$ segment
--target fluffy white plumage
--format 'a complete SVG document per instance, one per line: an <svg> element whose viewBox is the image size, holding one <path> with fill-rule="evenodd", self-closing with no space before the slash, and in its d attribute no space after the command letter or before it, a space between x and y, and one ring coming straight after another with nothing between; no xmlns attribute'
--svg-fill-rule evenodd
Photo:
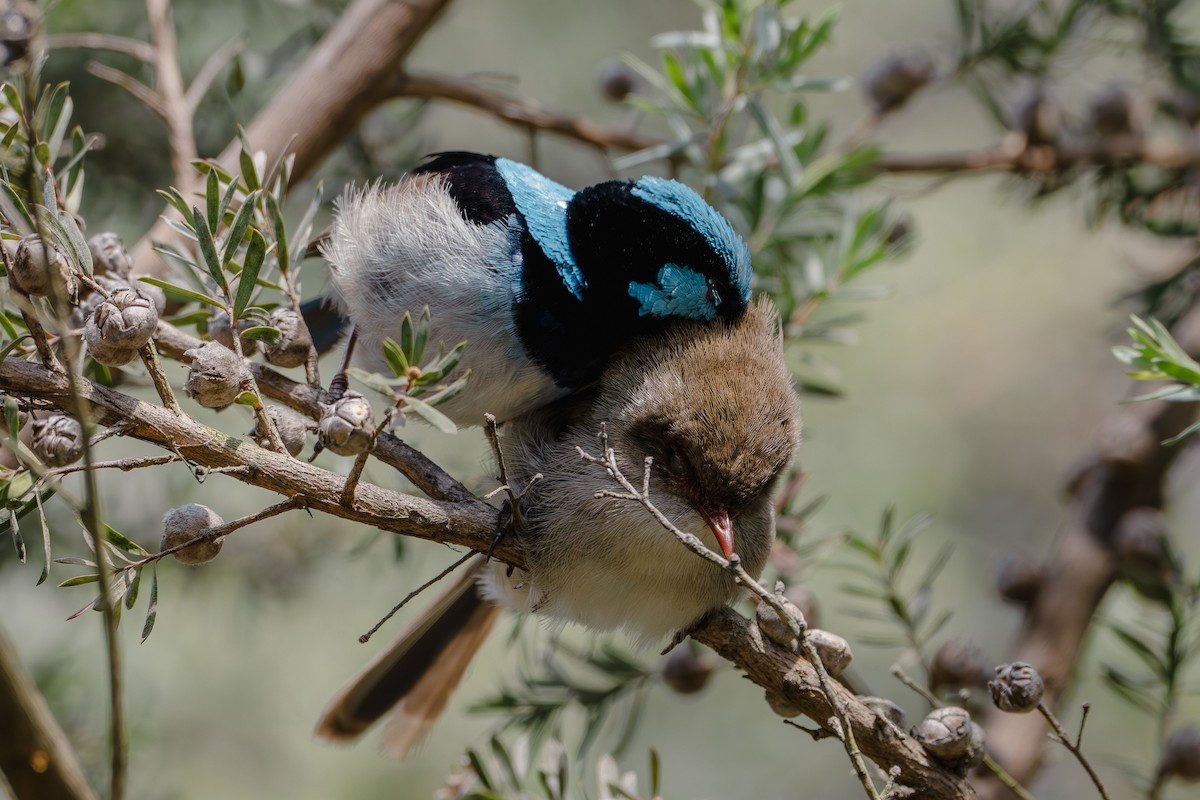
<svg viewBox="0 0 1200 800"><path fill-rule="evenodd" d="M350 190L337 201L337 216L324 252L331 265L332 280L342 312L355 322L359 334L358 360L368 370L387 372L381 355L384 337L399 338L401 317L407 308L415 319L426 305L432 312L431 344L443 343L449 349L465 339L468 343L460 367L472 369L468 390L438 407L459 425L479 425L487 412L505 421L554 400L565 392L521 350L511 312L519 285L522 263L519 224L514 218L482 226L467 222L439 176L419 174L393 186L376 185Z"/></svg>

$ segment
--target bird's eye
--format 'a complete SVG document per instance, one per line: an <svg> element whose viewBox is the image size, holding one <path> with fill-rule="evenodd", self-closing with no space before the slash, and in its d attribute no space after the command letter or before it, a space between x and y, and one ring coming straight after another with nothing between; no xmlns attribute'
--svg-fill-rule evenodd
<svg viewBox="0 0 1200 800"><path fill-rule="evenodd" d="M677 450L671 449L667 454L664 462L664 466L672 475L681 476L685 473L685 466L684 461Z"/></svg>
<svg viewBox="0 0 1200 800"><path fill-rule="evenodd" d="M715 307L720 304L721 300L719 292L710 284L707 289L706 294L706 299L711 305Z"/></svg>

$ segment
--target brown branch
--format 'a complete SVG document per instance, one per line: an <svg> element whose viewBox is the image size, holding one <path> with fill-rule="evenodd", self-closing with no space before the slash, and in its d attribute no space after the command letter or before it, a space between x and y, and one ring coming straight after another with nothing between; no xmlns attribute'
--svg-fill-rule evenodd
<svg viewBox="0 0 1200 800"><path fill-rule="evenodd" d="M237 468L226 473L245 483L288 497L300 496L311 509L392 532L487 551L499 529L499 511L477 498L451 503L424 499L389 490L364 482L357 486L354 507L343 506L340 499L345 480L344 476L303 463L287 455L269 451L162 408L88 381L79 381L83 403L98 422L103 425L126 424L126 435L177 453L197 465L211 469ZM71 397L67 377L28 362L8 358L0 363L0 391L41 399L63 410L70 409ZM519 566L524 562L516 543L502 543L494 550L497 559Z"/></svg>
<svg viewBox="0 0 1200 800"><path fill-rule="evenodd" d="M387 88L406 56L445 9L451 0L355 0L315 47L287 85L258 114L245 130L252 149L264 151L270 164L287 149L295 155L292 178L298 180L310 174L363 117L388 97ZM154 251L152 242L168 240L173 234L164 221L159 220L132 251L136 274L158 274L163 270ZM241 142L233 140L216 160L228 169L236 169Z"/></svg>
<svg viewBox="0 0 1200 800"><path fill-rule="evenodd" d="M87 63L86 69L95 76L112 83L126 90L155 113L166 119L167 111L161 96L151 88L142 83L123 71L95 61Z"/></svg>
<svg viewBox="0 0 1200 800"><path fill-rule="evenodd" d="M398 470L420 490L435 499L450 502L479 502L475 495L426 456L389 433L379 432L372 454L379 460ZM291 380L262 363L250 362L249 367L261 392L266 396L312 419L320 418L323 397L320 388ZM202 345L200 340L169 324L161 322L154 338L158 349L166 357L183 361L185 351Z"/></svg>
<svg viewBox="0 0 1200 800"><path fill-rule="evenodd" d="M1052 146L1041 145L1026 147L1011 140L992 147L960 152L909 154L892 153L881 156L872 166L876 171L888 173L963 174L984 171L1019 171L1044 172L1071 168L1137 162L1173 169L1184 169L1200 165L1200 145L1170 141L1154 141L1136 136L1093 143Z"/></svg>
<svg viewBox="0 0 1200 800"><path fill-rule="evenodd" d="M391 94L395 97L443 100L474 108L522 128L561 135L604 150L641 150L661 144L661 139L607 126L582 118L549 112L529 99L518 98L486 88L468 80L424 73L403 72L396 75L391 85Z"/></svg>
<svg viewBox="0 0 1200 800"><path fill-rule="evenodd" d="M179 67L176 38L171 18L170 0L145 0L150 30L150 38L155 54L154 62L155 90L161 102L161 113L166 123L175 185L185 196L196 182L197 174L191 163L199 157L193 130L192 108L185 95L185 89Z"/></svg>
<svg viewBox="0 0 1200 800"><path fill-rule="evenodd" d="M37 686L21 664L7 638L0 631L0 776L0 785L6 779L15 800L95 800L95 795L88 783L78 757L66 736L55 720Z"/></svg>
<svg viewBox="0 0 1200 800"><path fill-rule="evenodd" d="M1182 431L1196 415L1195 404L1148 401L1123 406L1100 430L1095 453L1073 481L1066 519L1053 552L1043 566L1041 587L1028 607L1011 660L1032 663L1045 682L1044 703L1054 709L1066 690L1098 606L1118 575L1118 560L1112 548L1116 528L1126 513L1142 507L1162 508L1168 471L1183 448L1162 446L1160 442ZM996 760L1018 781L1027 785L1042 763L1047 739L1046 721L1034 714L1006 714L992 710L986 724L989 748ZM1200 305L1193 305L1172 333L1191 356L1200 357ZM992 778L979 777L976 784L983 798L1008 798L1012 795Z"/></svg>
<svg viewBox="0 0 1200 800"><path fill-rule="evenodd" d="M838 714L822 687L815 668L799 654L783 647L762 636L757 627L730 608L724 608L706 618L689 634L741 669L751 681L785 700L822 725ZM914 797L942 800L975 798L975 793L967 781L934 764L916 741L864 705L840 683L833 682L830 691L842 709L860 750L875 763L887 771L896 766L901 770L896 782L915 791Z"/></svg>
<svg viewBox="0 0 1200 800"><path fill-rule="evenodd" d="M49 49L65 48L78 48L108 50L129 55L149 65L154 59L154 48L146 42L132 38L96 32L79 32L49 35L46 40Z"/></svg>

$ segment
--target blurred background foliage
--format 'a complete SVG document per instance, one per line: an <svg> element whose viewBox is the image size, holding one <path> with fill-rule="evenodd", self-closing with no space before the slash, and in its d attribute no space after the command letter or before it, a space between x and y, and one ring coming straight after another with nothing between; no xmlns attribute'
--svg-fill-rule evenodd
<svg viewBox="0 0 1200 800"><path fill-rule="evenodd" d="M874 269L867 282L887 289L883 302L833 301L813 324L851 314L862 319L793 353L798 370L816 371L841 397L806 396L803 500L826 499L800 535L803 542L851 533L873 542L888 507L900 522L928 512L912 575L952 547L927 601L931 620L953 611L928 647L952 640L980 650L988 664L1004 660L1021 615L992 591L994 570L1013 553L1041 560L1060 522L1064 485L1099 424L1128 392L1128 381L1109 349L1124 340L1128 312L1146 309L1129 296L1185 258L1195 239L1157 237L1114 224L1101 213L1123 175L1099 175L1094 184L1054 183L983 173L954 180L900 175L873 180L861 197L910 214L915 239L903 258ZM410 588L454 558L446 549L346 526L333 519L291 515L231 536L218 563L195 571L164 563L156 634L139 646L139 625L124 625L131 739L131 798L428 796L456 769L465 745L483 749L501 717L466 713L467 708L544 666L533 641L548 634L525 621L520 639L496 635L418 757L394 764L365 746L340 751L312 744L310 731L324 701L381 643L361 647L355 639ZM1118 82L1136 94L1158 79L1116 28L1063 55L1032 36L1004 46L1014 59L963 59L964 2L843 0L831 40L805 68L813 77L846 78L840 91L805 94L808 118L829 125L829 142L868 136L887 152L950 153L992 144L1029 84L1010 81L1014 68L1043 75L1071 120L1085 118L1088 100ZM621 53L658 66L652 34L696 27L697 6L685 0L611 0L606 3L462 0L454 5L408 60L413 68L466 76L531 97L550 109L669 136L660 117L605 100L599 79ZM653 650L628 665L640 718L619 759L649 782L648 749L661 758L664 797L857 797L861 793L834 742L814 743L767 711L758 689L722 668L704 692L688 696L659 689ZM244 39L240 56L198 110L195 132L202 155L217 153L284 80L345 5L327 0L175 1L174 16L185 76L234 38ZM139 63L110 53L62 48L51 53L44 78L70 81L77 122L105 141L89 158L83 213L91 232L110 229L135 242L163 209L155 190L172 182L161 121L126 93L86 71L92 59L139 75ZM86 590L33 588L37 570L17 565L8 547L0 548L0 597L5 626L92 770L103 775L105 698L100 625L62 620L90 598ZM327 198L366 176L396 177L428 152L463 148L530 160L530 139L507 125L464 109L407 101L384 105L292 197L306 198L322 180ZM1106 665L1137 671L1138 659L1111 629L1096 625L1072 697L1092 703L1087 746L1119 797L1134 795L1121 770L1147 772L1155 757L1157 718L1121 701L1102 683ZM228 520L273 502L267 494L213 478L199 486L185 470L100 475L109 524L149 548L159 539L163 511L188 501L209 503ZM864 644L877 631L845 588L869 570L847 556L851 571L821 565L801 573L824 626L855 644L855 678L921 716L924 707L886 674L905 646ZM857 83L881 55L917 44L950 76L877 126ZM104 31L144 37L145 9L127 0L60 0L48 10L49 32ZM470 486L490 489L485 444L477 429L451 437L412 422L400 433ZM1190 452L1173 471L1167 516L1181 560L1198 563L1199 466ZM608 178L611 167L591 149L542 136L535 145L538 168L569 186ZM1133 626L1162 621L1159 609L1131 592L1111 592L1104 619ZM1052 763L1032 786L1041 797L1085 797L1076 764ZM53 519L59 554L77 547L76 525L64 514ZM1180 719L1200 719L1200 699L1185 690L1178 699ZM615 713L601 735L601 750L617 743L625 718ZM989 3L1009 14L1076 3ZM1200 25L1200 6L1173 14L1185 34ZM306 291L321 291L321 265L306 264ZM583 737L584 717L566 715L567 741ZM396 486L392 472L372 463L367 479ZM229 431L242 427L236 407L214 420ZM804 1L792 9L816 20L827 6ZM566 632L582 652L593 637ZM1133 204L1118 204L1119 217L1138 213Z"/></svg>

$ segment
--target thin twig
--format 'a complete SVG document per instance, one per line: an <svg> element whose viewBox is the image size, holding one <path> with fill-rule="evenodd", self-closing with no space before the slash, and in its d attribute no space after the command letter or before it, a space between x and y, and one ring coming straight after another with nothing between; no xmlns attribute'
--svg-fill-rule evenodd
<svg viewBox="0 0 1200 800"><path fill-rule="evenodd" d="M87 64L86 69L95 76L112 83L124 89L145 105L156 114L165 119L168 113L162 98L155 90L122 71L99 62L92 61Z"/></svg>
<svg viewBox="0 0 1200 800"><path fill-rule="evenodd" d="M154 48L146 42L137 39L97 32L79 32L73 33L52 34L46 37L46 43L49 49L72 48L107 50L128 55L148 64L154 60Z"/></svg>
<svg viewBox="0 0 1200 800"><path fill-rule="evenodd" d="M450 101L476 109L526 130L534 130L557 134L606 150L636 151L659 145L663 141L657 138L607 126L582 118L550 112L531 100L519 98L485 88L474 81L432 74L403 72L397 75L392 85L392 96Z"/></svg>
<svg viewBox="0 0 1200 800"><path fill-rule="evenodd" d="M163 558L194 546L202 542L211 541L222 538L239 529L271 517L296 509L305 507L306 503L302 497L293 497L261 510L221 525L203 529L195 536L184 542L125 565L115 570L114 574L142 568Z"/></svg>
<svg viewBox="0 0 1200 800"><path fill-rule="evenodd" d="M51 349L44 328L35 316L22 308L21 311L24 322L32 337L42 363L47 369L61 371L61 365Z"/></svg>
<svg viewBox="0 0 1200 800"><path fill-rule="evenodd" d="M363 473L365 466L370 455L370 449L357 456L347 477L342 491L341 500L344 505L349 506L353 506L353 501L355 489Z"/></svg>
<svg viewBox="0 0 1200 800"><path fill-rule="evenodd" d="M385 623L408 603L427 589L439 582L477 554L475 551L470 551L455 561L433 578L427 581L411 592L380 619L370 630L363 634L358 639L360 643L367 643L370 639Z"/></svg>
<svg viewBox="0 0 1200 800"><path fill-rule="evenodd" d="M153 340L139 348L139 354L150 376L156 390L165 407L177 414L181 415L184 413L175 396L160 361Z"/></svg>
<svg viewBox="0 0 1200 800"><path fill-rule="evenodd" d="M648 496L652 458L645 458L642 485L640 491L626 478L617 462L615 451L609 446L606 427L602 424L598 439L603 453L602 457L592 456L581 448L576 448L584 460L603 467L616 482L624 489L625 493L601 492L597 495L639 502L665 528L684 544L692 552L734 574L739 582L775 610L781 619L786 620L793 635L800 643L806 657L814 667L822 691L835 713L835 719L843 733L839 736L868 797L879 800L879 795L868 773L863 755L857 746L847 712L832 685L832 681L815 647L805 634L806 625L784 604L779 596L767 590L745 571L736 552L728 559L706 547L698 537L680 529L653 504Z"/></svg>
<svg viewBox="0 0 1200 800"><path fill-rule="evenodd" d="M1073 742L1064 728L1048 706L1043 702L1039 702L1037 708L1038 710L1051 726L1054 731L1057 741L1071 753L1086 771L1102 798L1109 800L1109 796L1106 789L1092 766L1077 743Z"/></svg>
<svg viewBox="0 0 1200 800"><path fill-rule="evenodd" d="M48 470L42 475L42 479L64 475L89 469L94 470L110 468L128 472L137 469L164 465L181 461L181 457L176 454L167 454L158 456L135 457L99 462L95 462L89 466L82 464L77 464Z"/></svg>
<svg viewBox="0 0 1200 800"><path fill-rule="evenodd" d="M184 101L190 115L194 115L200 103L221 71L245 46L245 39L240 36L231 40L209 56L193 78L184 95Z"/></svg>

